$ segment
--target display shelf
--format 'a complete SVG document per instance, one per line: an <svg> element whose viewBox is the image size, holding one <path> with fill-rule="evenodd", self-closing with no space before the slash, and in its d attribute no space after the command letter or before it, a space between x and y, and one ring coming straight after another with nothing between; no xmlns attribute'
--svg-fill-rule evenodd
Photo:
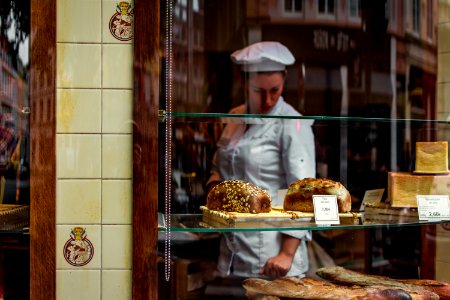
<svg viewBox="0 0 450 300"><path fill-rule="evenodd" d="M245 227L239 227L227 226L220 224L212 224L204 220L202 214L171 214L170 219L171 228L167 228L163 226L163 215L159 216L160 224L158 229L161 233L168 230L175 232L228 232L261 231L275 231L298 230L323 230L346 229L381 228L390 228L408 226L440 224L450 223L450 221L418 221L420 220L404 222L400 216L394 216L389 220L375 222L371 221L365 221L363 213L361 224L318 225L312 220L301 219L276 221L259 219L251 222L245 223Z"/></svg>
<svg viewBox="0 0 450 300"><path fill-rule="evenodd" d="M419 119L409 118L377 118L361 116L349 116L305 115L298 116L286 115L249 114L212 113L182 112L176 112L168 113L161 111L159 116L161 121L165 121L170 117L174 120L180 119L184 122L189 122L209 120L210 121L216 120L222 122L226 121L227 118L236 119L291 119L323 121L353 121L374 123L407 123L430 124L437 124L450 125L450 120L444 120Z"/></svg>

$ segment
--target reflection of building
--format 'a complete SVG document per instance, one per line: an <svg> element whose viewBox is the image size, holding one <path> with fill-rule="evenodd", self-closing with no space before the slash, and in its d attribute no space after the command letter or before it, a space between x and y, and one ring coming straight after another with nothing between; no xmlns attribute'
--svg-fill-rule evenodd
<svg viewBox="0 0 450 300"><path fill-rule="evenodd" d="M19 59L13 60L11 53L10 44L5 37L1 37L0 60L1 67L0 76L0 99L2 111L15 112L21 110L23 105L27 105L28 101L27 88L27 84L24 78L25 74L23 75L24 69Z"/></svg>
<svg viewBox="0 0 450 300"><path fill-rule="evenodd" d="M179 0L174 2L173 13L173 57L174 61L173 78L173 98L177 104L177 108L181 111L200 111L204 104L201 100L204 87L205 87L205 70L204 47L204 29L203 0L197 0L191 1L183 0Z"/></svg>
<svg viewBox="0 0 450 300"><path fill-rule="evenodd" d="M385 0L381 1L359 0L340 1L330 0L309 1L301 0L230 0L186 1L176 1L174 8L173 52L174 64L174 106L176 111L198 112L202 111L225 112L243 99L239 76L229 57L232 51L257 41L276 40L286 45L295 54L296 62L289 70L284 92L285 99L304 114L313 115L364 117L434 119L436 114L437 29L437 1L416 0L408 1ZM346 132L335 132L340 126L328 128L317 126L316 137L318 145L336 145L326 150L328 156L318 163L329 164L326 173L319 175L339 178L345 183L347 175L338 170L347 170L346 166L340 166L338 162L347 161L366 164L354 167L368 171L404 169L410 168L408 161L412 154L411 146L419 138L433 138L414 136L420 133L420 128L414 128L414 123L406 122L399 126L381 125L359 126L356 133L351 125ZM370 142L357 140L369 136ZM389 142L393 148L382 147ZM347 134L353 138L345 138Z"/></svg>
<svg viewBox="0 0 450 300"><path fill-rule="evenodd" d="M18 141L20 142L20 154L19 165L17 169L11 168L1 175L6 178L6 183L2 188L4 192L4 198L0 199L5 203L14 203L19 201L22 203L29 203L29 129L28 114L29 106L28 72L27 67L23 66L22 62L18 57L11 44L5 36L0 36L0 64L1 68L0 73L0 113L3 114L7 113L12 115L12 120L5 121L4 119L1 120L9 125L6 126L14 126Z"/></svg>

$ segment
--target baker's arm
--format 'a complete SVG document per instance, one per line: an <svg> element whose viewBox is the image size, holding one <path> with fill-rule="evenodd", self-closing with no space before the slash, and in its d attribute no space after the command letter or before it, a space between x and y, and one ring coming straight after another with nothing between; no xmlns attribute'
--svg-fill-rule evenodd
<svg viewBox="0 0 450 300"><path fill-rule="evenodd" d="M270 258L267 260L261 271L261 274L266 276L277 277L285 276L289 271L291 267L295 254L300 243L300 239L293 237L288 235L282 234L281 241L280 251L278 255Z"/></svg>

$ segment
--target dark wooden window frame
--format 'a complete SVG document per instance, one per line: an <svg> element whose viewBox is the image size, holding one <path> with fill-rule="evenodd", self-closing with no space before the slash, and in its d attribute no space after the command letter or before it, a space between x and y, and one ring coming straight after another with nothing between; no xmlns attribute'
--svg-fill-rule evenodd
<svg viewBox="0 0 450 300"><path fill-rule="evenodd" d="M56 132L56 118L55 113L56 101L56 0L31 0L30 33L30 105L31 109L30 120L30 137L31 141L30 164L30 287L30 299L56 299L56 220L55 216L56 202L56 154L55 150ZM47 118L34 114L32 109L44 105L51 110Z"/></svg>
<svg viewBox="0 0 450 300"><path fill-rule="evenodd" d="M133 268L132 272L133 288L133 299L158 299L157 246L158 233L157 220L158 186L158 123L160 68L160 1L135 1L134 34L134 99L133 116L134 120L133 137L133 147L134 153L133 158Z"/></svg>

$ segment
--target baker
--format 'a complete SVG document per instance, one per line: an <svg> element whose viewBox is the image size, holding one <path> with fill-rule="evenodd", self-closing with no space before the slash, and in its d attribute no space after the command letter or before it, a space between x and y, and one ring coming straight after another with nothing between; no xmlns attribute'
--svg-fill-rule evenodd
<svg viewBox="0 0 450 300"><path fill-rule="evenodd" d="M273 118L259 117L238 119L230 117L217 144L217 150L213 159L211 174L207 184L208 191L216 184L224 180L238 179L250 182L268 191L272 197L273 205L283 205L283 199L277 199L278 190L287 188L290 183L306 177L315 177L315 158L314 137L312 129L313 121L294 118L302 115L285 101L282 96L287 72L286 66L294 64L295 58L285 46L278 42L266 41L256 43L232 53L231 60L240 66L246 95L244 104L232 109L229 114L252 114L272 116L280 116ZM311 238L309 231L254 231L250 232L225 233L221 241L218 263L218 270L222 276L254 277L259 276L275 277L284 276L303 276L308 268L306 241Z"/></svg>

